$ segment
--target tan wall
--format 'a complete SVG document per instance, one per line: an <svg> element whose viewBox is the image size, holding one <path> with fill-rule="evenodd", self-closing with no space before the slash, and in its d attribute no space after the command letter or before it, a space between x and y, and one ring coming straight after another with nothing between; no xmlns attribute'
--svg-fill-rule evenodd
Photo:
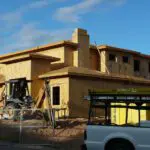
<svg viewBox="0 0 150 150"><path fill-rule="evenodd" d="M106 55L106 65L108 69L110 74L112 73L124 75L133 75L133 59L132 55L125 54L123 53L111 52L107 52ZM109 54L115 54L116 56L116 62L114 61L109 61ZM125 55L129 56L129 63L123 63L122 58L123 56L127 56Z"/></svg>
<svg viewBox="0 0 150 150"><path fill-rule="evenodd" d="M138 57L127 53L119 52L112 52L114 51L110 52L102 51L101 54L101 72L106 72L106 73L108 72L109 74L113 73L123 75L136 76L145 78L150 79L150 74L148 68L148 64L149 60L147 59ZM140 67L140 71L138 72L134 72L134 59L139 59L141 63ZM109 61L109 54L115 54L116 56L116 62L112 61ZM123 63L122 58L124 56L129 56L129 63Z"/></svg>
<svg viewBox="0 0 150 150"><path fill-rule="evenodd" d="M31 60L25 60L27 61L23 61L9 64L5 65L0 64L0 74L4 75L6 81L11 80L9 79L21 78L25 77L28 79L26 80L31 80ZM29 91L30 93L31 91L31 83L28 83ZM1 86L0 89L1 91Z"/></svg>
<svg viewBox="0 0 150 150"><path fill-rule="evenodd" d="M16 78L27 77L28 80L32 79L31 78L31 61L29 60L25 60L27 61L18 62L6 65L4 65L4 68L0 69L0 73L2 73L6 78L6 80L12 79Z"/></svg>
<svg viewBox="0 0 150 150"><path fill-rule="evenodd" d="M95 70L100 70L100 59L99 55L97 51L90 50L90 69Z"/></svg>
<svg viewBox="0 0 150 150"><path fill-rule="evenodd" d="M34 98L37 96L40 89L41 88L43 87L44 81L40 79L38 79L38 76L48 72L50 71L50 62L48 60L38 59L34 59L33 61L32 59L31 70L31 75L32 83L31 87L32 89L31 93Z"/></svg>
<svg viewBox="0 0 150 150"><path fill-rule="evenodd" d="M135 72L134 75L137 76L145 78L150 79L150 75L149 71L148 64L150 61L150 60L142 58L136 57L132 57L135 59L139 59L140 61L140 72Z"/></svg>
<svg viewBox="0 0 150 150"><path fill-rule="evenodd" d="M78 51L76 50L77 51L73 51L73 66L78 67Z"/></svg>
<svg viewBox="0 0 150 150"><path fill-rule="evenodd" d="M106 51L102 51L101 53L100 64L100 68L101 72L106 73L108 73L108 71L106 63Z"/></svg>
<svg viewBox="0 0 150 150"><path fill-rule="evenodd" d="M89 68L90 66L90 60L89 56L90 58L89 43L89 36L86 30L80 29L76 29L73 34L72 37L72 41L76 43L78 43L78 47L76 51L78 51L74 53L75 63L77 66L78 67L82 67Z"/></svg>
<svg viewBox="0 0 150 150"><path fill-rule="evenodd" d="M38 59L34 59L32 60L27 60L14 63L8 64L9 65L5 65L1 66L4 67L0 69L0 73L4 75L6 78L6 80L12 79L25 77L29 80L32 80L32 83L29 83L29 90L31 94L34 98L37 96L39 90L42 86L43 85L43 81L39 79L38 78L39 75L46 73L50 71L50 62L48 60Z"/></svg>
<svg viewBox="0 0 150 150"><path fill-rule="evenodd" d="M66 59L64 57L65 53L64 49L66 48L62 47L59 47L61 48L55 48L43 51L39 52L38 53L46 55L55 57L60 58L60 60L56 62L53 63L64 63L64 59Z"/></svg>
<svg viewBox="0 0 150 150"><path fill-rule="evenodd" d="M89 105L87 101L83 100L84 95L88 95L88 89L95 90L104 88L108 89L125 88L136 87L134 88L141 87L147 87L145 86L132 84L128 84L124 82L119 81L121 82L110 80L95 80L91 79L75 78L71 78L70 81L70 98L69 96L70 101L69 104L70 116L77 117L87 117ZM123 121L125 114L125 109L112 109L112 113L111 115L113 122L120 123L124 121L124 119ZM129 118L129 121L133 121L131 120L137 121L133 118L137 115L136 114L133 109L133 111L129 113L129 116L133 116ZM142 113L143 119L147 118L146 117L146 113L144 110ZM102 112L102 117L104 112ZM120 112L122 113L119 113ZM120 115L121 114L123 115Z"/></svg>
<svg viewBox="0 0 150 150"><path fill-rule="evenodd" d="M109 88L122 87L122 85L116 82L111 82L107 80L108 81L99 80L95 80L91 79L87 80L82 78L83 79L75 78L71 78L70 81L70 106L69 104L70 111L70 115L73 116L83 117L87 117L88 113L88 111L89 105L87 101L83 100L83 97L86 95L88 95L88 89L94 90L104 88Z"/></svg>
<svg viewBox="0 0 150 150"><path fill-rule="evenodd" d="M67 117L69 114L69 110L68 106L69 100L69 89L70 91L69 86L69 79L67 78L60 78L58 79L52 79L50 80L51 94L51 99L53 99L52 94L53 90L52 92L52 88L55 86L59 86L60 88L60 105L56 106L57 105L52 105L54 109L55 108L66 108L66 113ZM64 115L64 111L60 111L60 114L58 115L62 116Z"/></svg>
<svg viewBox="0 0 150 150"><path fill-rule="evenodd" d="M65 47L65 51L64 60L65 64L69 66L73 66L74 64L74 58L73 53L74 55L74 50L70 47Z"/></svg>
<svg viewBox="0 0 150 150"><path fill-rule="evenodd" d="M1 74L5 75L7 70L6 65L2 64L0 64L0 74Z"/></svg>

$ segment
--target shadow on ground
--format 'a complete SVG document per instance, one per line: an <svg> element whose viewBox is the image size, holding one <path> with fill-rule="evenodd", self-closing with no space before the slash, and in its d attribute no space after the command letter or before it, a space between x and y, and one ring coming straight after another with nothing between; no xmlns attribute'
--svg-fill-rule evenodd
<svg viewBox="0 0 150 150"><path fill-rule="evenodd" d="M56 129L53 130L52 128L43 127L41 122L36 120L25 121L21 122L21 126L20 127L20 122L16 122L5 120L0 121L0 140L4 142L8 142L17 144L26 144L45 145L49 145L55 149L66 150L80 150L80 145L83 144L83 136L84 130L86 126L86 120L84 119L68 119L66 120L60 120Z"/></svg>

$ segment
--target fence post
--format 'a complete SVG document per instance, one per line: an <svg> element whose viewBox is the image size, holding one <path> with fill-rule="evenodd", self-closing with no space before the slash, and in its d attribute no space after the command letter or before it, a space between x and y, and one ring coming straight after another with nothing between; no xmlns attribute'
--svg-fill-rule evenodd
<svg viewBox="0 0 150 150"><path fill-rule="evenodd" d="M22 109L20 109L20 118L19 116L20 120L20 126L19 139L19 143L22 144L22 116L23 118L22 113Z"/></svg>

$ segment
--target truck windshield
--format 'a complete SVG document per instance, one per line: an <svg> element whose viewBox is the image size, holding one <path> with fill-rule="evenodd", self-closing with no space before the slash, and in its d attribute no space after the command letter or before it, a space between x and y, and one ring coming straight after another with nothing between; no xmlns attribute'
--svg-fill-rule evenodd
<svg viewBox="0 0 150 150"><path fill-rule="evenodd" d="M144 93L139 93L141 94L135 93L115 93L115 94L96 92L92 92L90 91L87 99L90 101L89 113L88 124L91 125L99 125L118 126L124 126L143 127L150 127L149 115L150 113L150 94Z"/></svg>

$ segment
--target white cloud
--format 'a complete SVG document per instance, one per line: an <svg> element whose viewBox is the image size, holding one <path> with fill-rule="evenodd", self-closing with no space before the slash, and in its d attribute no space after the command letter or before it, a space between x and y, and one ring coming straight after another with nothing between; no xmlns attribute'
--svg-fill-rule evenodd
<svg viewBox="0 0 150 150"><path fill-rule="evenodd" d="M65 22L79 22L80 20L81 15L85 14L89 12L97 5L104 0L83 0L83 1L77 4L70 6L57 9L57 11L55 13L54 18L60 21Z"/></svg>
<svg viewBox="0 0 150 150"><path fill-rule="evenodd" d="M13 12L8 12L4 14L0 14L0 26L1 24L0 33L1 53L4 52L9 52L24 49L33 47L47 43L66 38L70 35L71 31L70 29L66 28L61 29L57 30L42 29L40 28L40 24L36 23L30 22L27 24L23 24L24 22L23 18L26 12L27 13L33 9L37 9L44 8L53 3L60 2L64 2L67 0L33 0L29 2L31 3L25 4L27 5L22 6L16 10L12 11Z"/></svg>
<svg viewBox="0 0 150 150"><path fill-rule="evenodd" d="M122 5L127 1L125 0L82 0L82 1L78 3L71 6L68 6L60 8L57 9L53 17L57 20L63 22L69 22L76 23L80 21L83 15L84 15L94 10L94 8L104 2L109 3L112 5L118 6Z"/></svg>
<svg viewBox="0 0 150 150"><path fill-rule="evenodd" d="M19 10L11 12L5 13L7 14L0 15L0 21L2 21L6 26L4 27L8 26L12 26L15 25L20 22L21 22L22 18L22 15L23 11L19 9Z"/></svg>
<svg viewBox="0 0 150 150"><path fill-rule="evenodd" d="M46 30L41 29L38 27L38 23L28 23L30 24L25 24L18 32L13 34L13 35L8 38L10 39L5 39L7 43L5 44L7 45L2 45L2 50L8 52L20 50L28 48L30 48L45 44L60 40L68 39L71 35L72 29L70 28L64 28L57 30L56 29L51 31L52 30ZM8 40L10 41L14 41L11 43L9 43Z"/></svg>
<svg viewBox="0 0 150 150"><path fill-rule="evenodd" d="M36 8L41 8L49 5L50 1L46 0L40 0L33 2L30 4L29 3L29 8L33 8L31 9Z"/></svg>
<svg viewBox="0 0 150 150"><path fill-rule="evenodd" d="M0 15L0 21L6 22L4 23L8 26L12 26L11 27L18 24L20 22L21 22L22 19L25 13L29 12L29 10L33 9L37 9L42 8L47 6L53 2L55 2L52 0L32 0L31 3L24 5L26 6L21 6L21 7L11 12L10 12L3 14ZM61 0L57 0L55 1L60 1Z"/></svg>
<svg viewBox="0 0 150 150"><path fill-rule="evenodd" d="M109 4L117 6L121 6L125 4L127 0L107 0L105 1L110 3Z"/></svg>

